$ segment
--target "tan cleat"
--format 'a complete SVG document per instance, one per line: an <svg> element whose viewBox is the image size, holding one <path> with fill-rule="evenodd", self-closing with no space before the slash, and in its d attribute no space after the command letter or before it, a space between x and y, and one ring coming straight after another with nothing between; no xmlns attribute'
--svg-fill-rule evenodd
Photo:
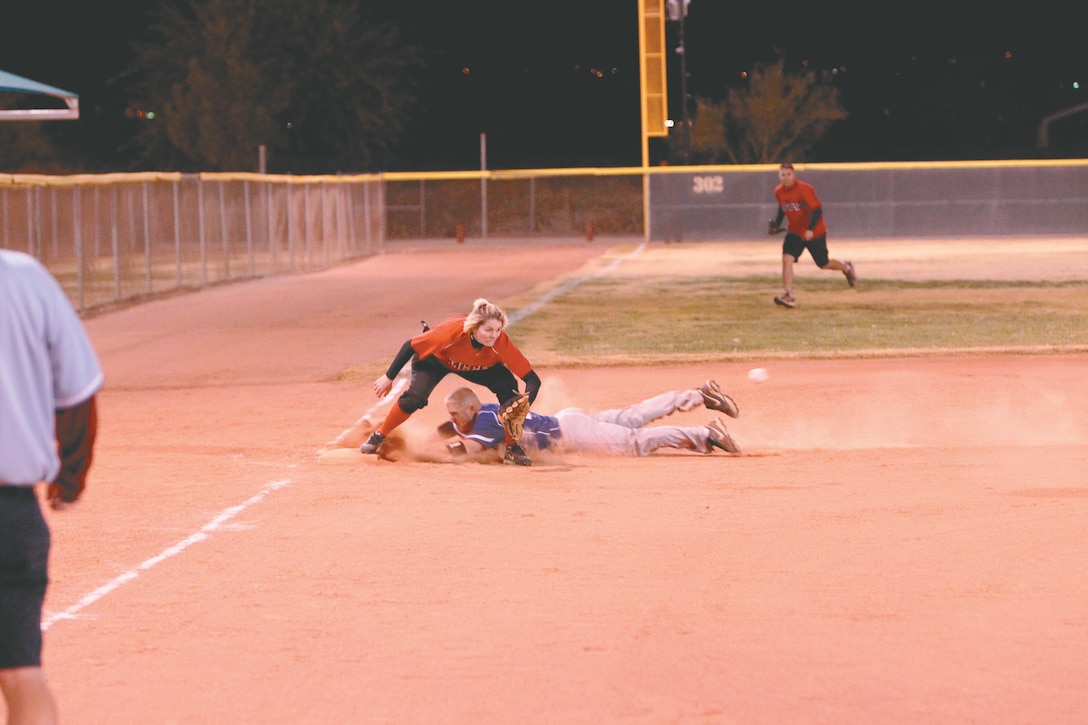
<svg viewBox="0 0 1088 725"><path fill-rule="evenodd" d="M731 417L736 419L739 415L739 408L730 396L723 393L718 383L713 380L708 380L697 389L703 396L704 404L707 409L722 412Z"/></svg>
<svg viewBox="0 0 1088 725"><path fill-rule="evenodd" d="M711 450L718 448L732 454L740 454L740 450L728 432L723 421L719 419L715 419L706 425L708 432L708 444Z"/></svg>

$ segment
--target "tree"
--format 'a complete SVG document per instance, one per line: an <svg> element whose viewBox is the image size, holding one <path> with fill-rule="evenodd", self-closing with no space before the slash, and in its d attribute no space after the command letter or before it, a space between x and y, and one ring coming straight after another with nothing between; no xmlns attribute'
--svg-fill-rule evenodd
<svg viewBox="0 0 1088 725"><path fill-rule="evenodd" d="M318 170L373 170L381 166L402 137L415 104L413 73L423 66L420 49L401 43L398 28L393 23L368 21L355 0L160 0L146 41L134 45L135 59L123 81L131 85L131 107L155 113L154 120L147 120L135 141L145 165L191 170L254 170L259 145L267 145L272 159L304 159Z"/></svg>
<svg viewBox="0 0 1088 725"><path fill-rule="evenodd" d="M748 76L746 87L729 91L725 102L696 97L697 111L692 121L691 149L696 158L708 163L770 163L800 159L827 131L834 122L848 117L838 90L814 72L793 73L785 71L783 59L774 63L756 65Z"/></svg>

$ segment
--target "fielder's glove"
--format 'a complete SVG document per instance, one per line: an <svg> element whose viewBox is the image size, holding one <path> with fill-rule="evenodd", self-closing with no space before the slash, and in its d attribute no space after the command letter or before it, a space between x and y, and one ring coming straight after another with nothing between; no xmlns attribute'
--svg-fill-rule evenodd
<svg viewBox="0 0 1088 725"><path fill-rule="evenodd" d="M775 220L768 220L768 234L773 236L785 230L783 228L776 226Z"/></svg>
<svg viewBox="0 0 1088 725"><path fill-rule="evenodd" d="M511 440L516 441L522 437L524 422L529 412L530 405L528 393L523 393L501 405L498 412L498 418L503 427L506 434Z"/></svg>

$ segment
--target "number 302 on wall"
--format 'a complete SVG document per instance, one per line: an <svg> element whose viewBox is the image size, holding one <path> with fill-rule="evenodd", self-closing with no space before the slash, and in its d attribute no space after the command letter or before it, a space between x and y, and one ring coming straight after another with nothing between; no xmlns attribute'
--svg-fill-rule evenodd
<svg viewBox="0 0 1088 725"><path fill-rule="evenodd" d="M722 193L724 186L722 176L693 176L693 192L697 194Z"/></svg>

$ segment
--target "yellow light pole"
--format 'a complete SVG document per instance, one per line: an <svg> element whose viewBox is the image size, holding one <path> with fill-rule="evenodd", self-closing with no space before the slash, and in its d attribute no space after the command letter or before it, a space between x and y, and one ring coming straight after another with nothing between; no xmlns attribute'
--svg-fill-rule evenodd
<svg viewBox="0 0 1088 725"><path fill-rule="evenodd" d="M665 0L638 0L639 24L641 139L642 151L644 238L648 240L650 231L649 204L649 136L664 137L668 135L665 39Z"/></svg>

